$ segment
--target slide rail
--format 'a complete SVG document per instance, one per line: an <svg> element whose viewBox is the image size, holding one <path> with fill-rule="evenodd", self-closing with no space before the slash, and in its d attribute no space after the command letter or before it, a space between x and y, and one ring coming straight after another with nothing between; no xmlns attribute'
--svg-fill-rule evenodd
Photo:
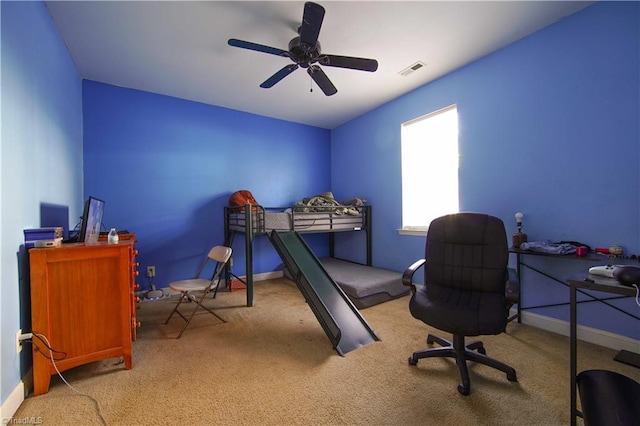
<svg viewBox="0 0 640 426"><path fill-rule="evenodd" d="M341 355L375 341L380 340L352 302L339 286L329 275L297 231L278 232L274 230L269 236L271 241L326 334L336 351Z"/></svg>

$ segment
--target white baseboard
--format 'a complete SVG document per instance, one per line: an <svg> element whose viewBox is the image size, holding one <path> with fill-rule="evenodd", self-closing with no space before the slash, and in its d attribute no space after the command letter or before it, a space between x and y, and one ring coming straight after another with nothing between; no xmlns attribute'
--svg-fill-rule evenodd
<svg viewBox="0 0 640 426"><path fill-rule="evenodd" d="M279 278L283 277L283 272L281 269L280 271L276 271L263 273L255 274L254 277L254 281L260 281ZM242 279L246 279L246 276L243 276Z"/></svg>
<svg viewBox="0 0 640 426"><path fill-rule="evenodd" d="M26 387L24 382L20 381L16 387L0 407L0 419L2 422L2 424L8 424L9 419L11 419L21 405L25 398L25 391Z"/></svg>
<svg viewBox="0 0 640 426"><path fill-rule="evenodd" d="M628 337L590 327L577 325L577 339L615 350L625 350L637 353L640 351L640 341L632 339ZM528 312L521 312L522 323L528 325L568 337L570 333L570 327L568 322L537 314ZM515 313L514 309L511 313Z"/></svg>
<svg viewBox="0 0 640 426"><path fill-rule="evenodd" d="M264 273L254 274L254 283L257 282L266 280L279 278L283 277L283 271L282 270L269 272ZM175 294L180 294L175 292L174 292L167 287L156 289L163 292L163 296L160 298L169 296ZM146 299L145 296L148 291L139 291L134 294L142 299L140 301L155 300L157 299ZM240 276L239 278L246 281L246 275L244 276Z"/></svg>

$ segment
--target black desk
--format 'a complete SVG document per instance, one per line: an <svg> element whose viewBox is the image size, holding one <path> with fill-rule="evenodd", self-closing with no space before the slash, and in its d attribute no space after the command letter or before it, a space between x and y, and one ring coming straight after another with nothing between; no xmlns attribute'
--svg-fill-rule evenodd
<svg viewBox="0 0 640 426"><path fill-rule="evenodd" d="M625 297L629 296L633 298L636 294L636 288L621 285L613 279L583 273L572 277L567 280L570 287L570 371L571 381L570 396L571 402L570 421L572 426L576 426L576 416L583 416L577 409L577 391L576 387L577 367L577 292L583 290L592 290L619 295Z"/></svg>
<svg viewBox="0 0 640 426"><path fill-rule="evenodd" d="M509 253L515 254L517 260L516 269L519 280L522 286L522 267L529 269L556 282L569 288L565 278L555 277L544 271L525 262L524 257L528 256L543 257L562 260L563 261L587 261L591 264L588 266L614 264L623 264L638 265L638 261L634 260L616 258L591 252L587 253L585 256L579 257L574 254L561 255L544 253L518 249L513 247L509 249ZM523 302L521 290L520 295L520 300L517 306L517 314L518 322L521 322L521 311L526 310L568 305L569 302L546 304L531 306L525 306ZM615 309L619 309L613 305L605 302L601 299L597 299ZM591 296L579 290L582 293ZM619 296L611 298L619 298Z"/></svg>

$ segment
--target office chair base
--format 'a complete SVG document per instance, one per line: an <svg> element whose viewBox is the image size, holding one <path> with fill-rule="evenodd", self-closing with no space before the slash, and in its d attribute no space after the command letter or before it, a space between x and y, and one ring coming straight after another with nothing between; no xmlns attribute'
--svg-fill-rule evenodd
<svg viewBox="0 0 640 426"><path fill-rule="evenodd" d="M473 341L465 345L464 336L454 335L454 340L451 342L438 336L429 334L427 338L427 344L438 343L442 347L434 348L430 348L415 352L408 358L408 364L416 366L419 359L435 357L447 357L454 358L459 368L462 383L458 385L458 390L462 395L466 396L470 394L470 380L466 361L471 361L489 366L505 373L509 381L517 382L517 377L515 369L495 359L486 356L486 351L481 341Z"/></svg>

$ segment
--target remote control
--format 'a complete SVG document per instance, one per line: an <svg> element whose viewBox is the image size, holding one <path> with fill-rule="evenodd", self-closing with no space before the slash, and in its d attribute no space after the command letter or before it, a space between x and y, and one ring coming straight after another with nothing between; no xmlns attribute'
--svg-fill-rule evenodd
<svg viewBox="0 0 640 426"><path fill-rule="evenodd" d="M610 278L613 278L613 275L615 270L624 265L605 265L603 266L595 266L590 268L589 271L590 274L602 276Z"/></svg>

